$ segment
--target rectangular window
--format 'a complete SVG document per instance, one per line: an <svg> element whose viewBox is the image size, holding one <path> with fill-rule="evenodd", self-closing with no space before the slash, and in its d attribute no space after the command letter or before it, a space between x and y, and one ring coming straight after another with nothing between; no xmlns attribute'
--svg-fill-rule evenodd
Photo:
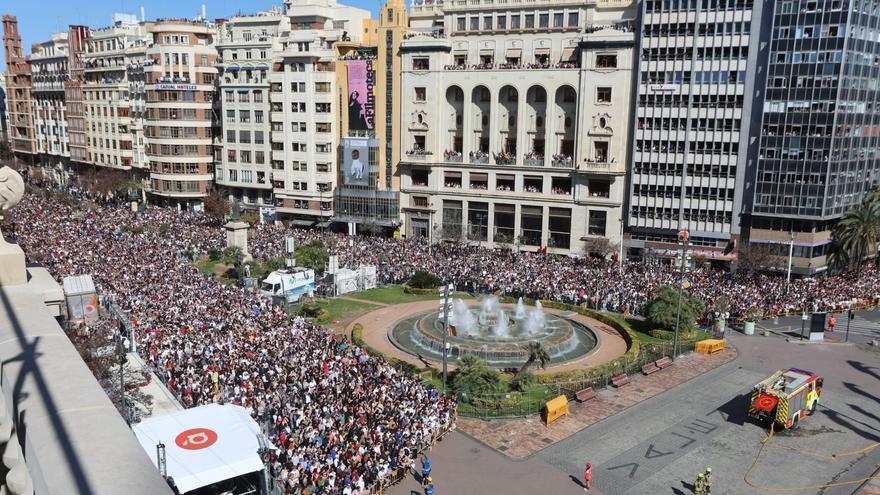
<svg viewBox="0 0 880 495"><path fill-rule="evenodd" d="M426 88L422 87L416 87L415 90L415 101L422 102L426 101Z"/></svg>
<svg viewBox="0 0 880 495"><path fill-rule="evenodd" d="M611 103L612 87L598 87L597 90L597 103Z"/></svg>
<svg viewBox="0 0 880 495"><path fill-rule="evenodd" d="M606 234L607 212L600 210L590 210L589 214L588 235L605 236Z"/></svg>
<svg viewBox="0 0 880 495"><path fill-rule="evenodd" d="M568 20L568 26L571 27L577 27L579 24L579 14L576 12L572 12L574 13L569 13Z"/></svg>
<svg viewBox="0 0 880 495"><path fill-rule="evenodd" d="M413 59L413 70L425 71L429 70L429 59L426 57L417 57Z"/></svg>
<svg viewBox="0 0 880 495"><path fill-rule="evenodd" d="M478 31L479 29L479 17L471 17L470 20L470 30L473 31Z"/></svg>
<svg viewBox="0 0 880 495"><path fill-rule="evenodd" d="M501 15L497 19L497 29L500 30L504 30L507 28L506 23L506 16Z"/></svg>
<svg viewBox="0 0 880 495"><path fill-rule="evenodd" d="M483 29L486 30L492 30L493 28L493 17L491 16L487 16L483 18Z"/></svg>
<svg viewBox="0 0 880 495"><path fill-rule="evenodd" d="M520 29L520 16L518 15L512 15L511 18L511 29Z"/></svg>
<svg viewBox="0 0 880 495"><path fill-rule="evenodd" d="M532 14L526 14L525 17L525 28L528 29L532 29L535 27L534 22L534 15Z"/></svg>
<svg viewBox="0 0 880 495"><path fill-rule="evenodd" d="M548 28L549 26L549 14L540 14L539 17L539 27L542 28Z"/></svg>
<svg viewBox="0 0 880 495"><path fill-rule="evenodd" d="M466 18L464 17L458 17L456 27L457 25L457 31L466 31Z"/></svg>
<svg viewBox="0 0 880 495"><path fill-rule="evenodd" d="M617 68L617 55L609 55L596 55L596 68Z"/></svg>
<svg viewBox="0 0 880 495"><path fill-rule="evenodd" d="M564 27L564 14L562 13L555 13L553 16L553 27L556 28L560 28Z"/></svg>

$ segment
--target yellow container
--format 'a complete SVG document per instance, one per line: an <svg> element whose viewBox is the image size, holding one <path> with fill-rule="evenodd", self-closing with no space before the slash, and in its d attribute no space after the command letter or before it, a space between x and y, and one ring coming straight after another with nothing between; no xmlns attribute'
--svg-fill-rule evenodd
<svg viewBox="0 0 880 495"><path fill-rule="evenodd" d="M548 426L553 421L562 416L570 414L568 401L565 395L561 395L545 403L545 412L544 410L545 421Z"/></svg>
<svg viewBox="0 0 880 495"><path fill-rule="evenodd" d="M706 339L696 343L695 350L698 353L704 354L708 355L723 350L725 345L723 340L715 339Z"/></svg>

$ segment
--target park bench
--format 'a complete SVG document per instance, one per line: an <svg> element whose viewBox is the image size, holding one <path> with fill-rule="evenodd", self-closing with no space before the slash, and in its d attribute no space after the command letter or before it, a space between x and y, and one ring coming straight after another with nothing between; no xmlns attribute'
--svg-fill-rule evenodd
<svg viewBox="0 0 880 495"><path fill-rule="evenodd" d="M616 376L612 377L612 382L613 386L619 388L631 382L626 374L621 374Z"/></svg>
<svg viewBox="0 0 880 495"><path fill-rule="evenodd" d="M655 362L650 362L641 367L642 374L649 375L655 372L660 370L661 368L657 366Z"/></svg>
<svg viewBox="0 0 880 495"><path fill-rule="evenodd" d="M575 393L575 397L578 402L584 402L591 399L595 398L597 395L592 387L588 387Z"/></svg>
<svg viewBox="0 0 880 495"><path fill-rule="evenodd" d="M673 361L668 357L664 357L654 362L655 365L661 369L665 369L666 368L673 365Z"/></svg>

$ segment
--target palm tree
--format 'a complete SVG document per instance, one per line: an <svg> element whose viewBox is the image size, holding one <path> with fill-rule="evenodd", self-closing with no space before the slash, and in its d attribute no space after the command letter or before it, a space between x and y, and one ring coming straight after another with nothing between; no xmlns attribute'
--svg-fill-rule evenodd
<svg viewBox="0 0 880 495"><path fill-rule="evenodd" d="M482 359L474 355L467 354L459 358L457 362L457 373L462 374L468 374L480 370L486 366Z"/></svg>
<svg viewBox="0 0 880 495"><path fill-rule="evenodd" d="M845 212L834 230L833 235L835 250L832 255L832 263L839 268L848 268L861 266L865 259L878 254L878 242L880 242L880 195L876 191L867 195L864 202L860 205Z"/></svg>
<svg viewBox="0 0 880 495"><path fill-rule="evenodd" d="M537 361L542 369L546 369L547 364L550 362L550 355L540 342L530 342L527 347L528 359L519 370L516 374L519 374L525 371L533 364Z"/></svg>

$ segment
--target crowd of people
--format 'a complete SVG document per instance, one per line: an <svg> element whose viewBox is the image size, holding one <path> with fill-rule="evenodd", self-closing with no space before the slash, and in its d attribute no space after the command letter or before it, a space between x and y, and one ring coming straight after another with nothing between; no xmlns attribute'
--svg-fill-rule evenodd
<svg viewBox="0 0 880 495"><path fill-rule="evenodd" d="M69 275L92 274L102 299L132 313L139 353L187 408L209 403L233 403L248 407L275 447L270 459L273 474L286 493L363 494L396 470L409 468L421 450L454 422L456 403L335 334L275 308L249 290L227 286L200 273L186 254L223 247L223 230L203 215L153 207L136 213L129 208L107 204L100 196L74 190L77 200L59 201L57 196L30 193L14 211L15 237L32 260L42 262L59 279Z"/></svg>

